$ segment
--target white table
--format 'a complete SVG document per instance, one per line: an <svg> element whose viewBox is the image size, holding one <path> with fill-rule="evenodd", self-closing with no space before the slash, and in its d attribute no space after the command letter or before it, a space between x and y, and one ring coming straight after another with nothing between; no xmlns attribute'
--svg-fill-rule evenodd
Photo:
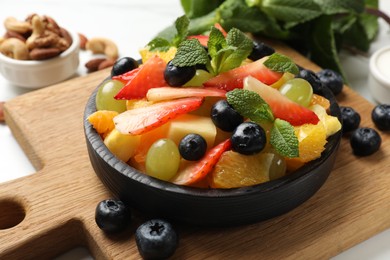
<svg viewBox="0 0 390 260"><path fill-rule="evenodd" d="M12 16L23 20L30 13L46 14L56 19L58 23L64 27L84 34L88 37L106 37L117 43L121 56L129 56L139 58L138 49L143 46L162 29L174 22L175 18L183 14L179 0L167 0L163 1L153 0L134 1L130 0L69 0L65 1L55 0L14 0L10 1L0 0L0 21L4 21L5 17ZM0 123L0 165L1 169L0 182L22 177L34 173L34 169L12 135L6 124ZM334 260L361 259L390 259L390 230L387 230L335 257ZM368 63L368 57L353 56L349 53L341 53L342 63L350 82L350 86L370 101L375 102L372 98L367 87ZM5 101L32 90L20 88L10 84L0 75L0 101ZM370 54L381 47L390 44L390 28L384 21L380 20L380 32L375 42L371 45ZM82 248L77 248L62 256L57 259L92 259L87 250ZM88 52L81 52L80 56L81 60L77 75L86 75L84 64L93 56ZM381 9L390 14L390 1L380 0ZM0 28L0 32L4 32L4 28Z"/></svg>

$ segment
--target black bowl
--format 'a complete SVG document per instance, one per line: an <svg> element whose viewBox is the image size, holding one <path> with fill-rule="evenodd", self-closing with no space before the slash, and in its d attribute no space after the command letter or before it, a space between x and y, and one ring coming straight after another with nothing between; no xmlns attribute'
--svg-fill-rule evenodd
<svg viewBox="0 0 390 260"><path fill-rule="evenodd" d="M328 143L320 158L306 164L298 170L282 178L254 186L230 189L205 189L181 186L151 177L139 171L116 158L105 146L102 139L86 119L91 114L96 111L95 100L97 88L88 100L84 115L84 126L87 148L92 165L97 175L105 185L114 195L146 215L157 217L192 225L209 226L232 226L252 223L272 218L285 213L295 208L310 198L324 183L332 170L342 135L341 131L328 138ZM322 95L331 101L330 113L341 120L339 107L333 95L328 89L324 89Z"/></svg>

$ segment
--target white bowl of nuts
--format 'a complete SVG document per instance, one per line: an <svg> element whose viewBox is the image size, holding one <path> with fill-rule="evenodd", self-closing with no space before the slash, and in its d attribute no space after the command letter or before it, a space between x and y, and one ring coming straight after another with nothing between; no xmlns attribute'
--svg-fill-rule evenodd
<svg viewBox="0 0 390 260"><path fill-rule="evenodd" d="M26 20L20 21L12 17L7 18L4 22L7 31L2 39L0 36L0 73L13 85L29 88L39 88L48 86L62 81L69 78L77 71L79 64L79 34L68 31L57 24L51 17L45 16L40 16L35 14L29 16Z"/></svg>

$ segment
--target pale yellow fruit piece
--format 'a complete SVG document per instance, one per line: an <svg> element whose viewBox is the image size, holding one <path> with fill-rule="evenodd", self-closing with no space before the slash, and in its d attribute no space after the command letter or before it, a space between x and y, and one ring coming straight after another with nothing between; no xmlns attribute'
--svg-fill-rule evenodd
<svg viewBox="0 0 390 260"><path fill-rule="evenodd" d="M326 131L326 137L328 137L334 134L340 130L342 126L340 122L337 117L333 116L327 114L325 108L320 105L317 104L310 107L310 109L317 115L320 120L320 123L325 127Z"/></svg>
<svg viewBox="0 0 390 260"><path fill-rule="evenodd" d="M87 119L92 125L97 132L103 136L105 136L111 131L115 128L114 121L113 123L113 118L118 115L118 112L114 111L104 110L98 110L90 115Z"/></svg>
<svg viewBox="0 0 390 260"><path fill-rule="evenodd" d="M155 102L146 100L146 98L142 98L144 99L136 99L126 100L126 109L128 110L144 107L146 107L151 105Z"/></svg>
<svg viewBox="0 0 390 260"><path fill-rule="evenodd" d="M113 129L106 137L104 140L104 143L111 152L122 161L127 162L134 154L138 147L140 143L140 136L130 135L126 135L121 133L115 129Z"/></svg>
<svg viewBox="0 0 390 260"><path fill-rule="evenodd" d="M146 61L152 57L156 55L160 57L162 59L167 63L174 58L175 55L177 51L177 48L175 47L170 47L166 52L158 51L150 51L148 47L147 47L140 49L139 52L141 56L143 64L145 64Z"/></svg>
<svg viewBox="0 0 390 260"><path fill-rule="evenodd" d="M182 138L188 134L198 134L202 136L206 140L208 149L212 147L214 143L217 131L215 126L210 117L206 117L195 115L190 114L186 114L178 117L170 121L167 137L172 140L173 140L178 146Z"/></svg>
<svg viewBox="0 0 390 260"><path fill-rule="evenodd" d="M278 89L283 85L289 80L293 79L295 76L294 74L287 72L285 72L281 78L279 80L272 84L270 86L276 89Z"/></svg>
<svg viewBox="0 0 390 260"><path fill-rule="evenodd" d="M211 187L216 188L232 188L250 186L269 181L269 171L271 163L274 158L274 154L270 153L261 153L254 155L243 155L233 151L226 151L221 157L209 177Z"/></svg>

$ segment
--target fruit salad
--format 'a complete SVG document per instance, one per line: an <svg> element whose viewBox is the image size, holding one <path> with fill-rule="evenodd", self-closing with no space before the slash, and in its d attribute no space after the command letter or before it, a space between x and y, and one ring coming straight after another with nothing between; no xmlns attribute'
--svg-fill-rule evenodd
<svg viewBox="0 0 390 260"><path fill-rule="evenodd" d="M122 58L113 66L110 77L99 86L96 97L96 111L87 118L103 139L106 146L116 157L147 175L176 184L204 188L232 188L250 186L276 179L291 173L311 161L321 157L328 137L341 130L341 124L337 118L328 114L330 104L327 99L317 94L309 78L299 77L301 69L288 57L276 52L272 47L254 41L245 34L234 28L226 31L217 23L207 35L188 35L188 19L184 16L176 20L176 32L169 38L155 38L139 51L143 61L140 65L132 58Z"/></svg>

